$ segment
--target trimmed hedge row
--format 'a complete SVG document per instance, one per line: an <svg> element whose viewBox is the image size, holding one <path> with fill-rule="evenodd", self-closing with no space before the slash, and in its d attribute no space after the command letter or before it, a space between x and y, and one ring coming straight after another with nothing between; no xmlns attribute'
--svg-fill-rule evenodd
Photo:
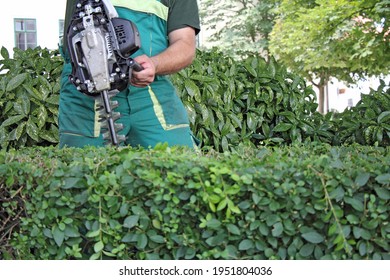
<svg viewBox="0 0 390 280"><path fill-rule="evenodd" d="M390 259L389 249L390 231L389 217L390 209L390 157L388 148L355 146L335 148L325 144L310 144L285 147L265 147L254 150L242 147L235 152L199 154L185 149L171 148L161 145L152 150L124 148L118 150L90 148L83 149L30 148L0 152L0 258L5 259Z"/></svg>

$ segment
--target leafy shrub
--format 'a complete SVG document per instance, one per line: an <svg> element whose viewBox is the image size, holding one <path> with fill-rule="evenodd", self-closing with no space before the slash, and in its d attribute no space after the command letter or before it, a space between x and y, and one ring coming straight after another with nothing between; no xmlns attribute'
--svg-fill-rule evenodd
<svg viewBox="0 0 390 280"><path fill-rule="evenodd" d="M13 147L17 148L27 146L45 146L58 143L58 123L59 79L62 68L63 61L56 51L51 51L39 48L22 51L16 48L14 50L14 58L10 58L8 51L3 47L1 51L2 60L0 60L0 105L1 109L0 114L0 147L4 148Z"/></svg>
<svg viewBox="0 0 390 280"><path fill-rule="evenodd" d="M301 77L289 72L272 59L269 63L255 55L250 55L244 60L238 61L215 50L210 51L198 51L197 58L191 66L172 76L172 80L188 110L192 129L205 147L210 147L218 151L232 151L243 143L253 147L266 144L289 144L298 142L313 141L337 145L357 143L365 145L388 146L390 132L389 121L390 115L389 88L384 83L376 90L372 90L371 94L362 96L361 102L357 106L339 114L322 115L316 111L317 105L314 92ZM54 145L58 143L58 116L59 80L63 62L57 51L38 48L33 50L22 51L15 48L15 57L11 60L6 49L2 47L1 52L4 59L0 61L0 124L0 148Z"/></svg>
<svg viewBox="0 0 390 280"><path fill-rule="evenodd" d="M219 153L198 154L190 150L160 146L153 150L140 150L125 148L118 150L106 148L64 149L47 148L14 150L0 152L1 221L14 221L13 225L1 222L0 243L1 258L14 259L235 259L389 259L390 226L389 222L390 196L389 149L362 146L334 147L324 144L252 149L243 148L235 153Z"/></svg>
<svg viewBox="0 0 390 280"><path fill-rule="evenodd" d="M228 151L240 143L250 143L257 145L265 140L276 143L283 142L289 144L296 140L300 141L309 136L304 132L310 129L314 135L316 130L308 120L316 112L315 93L312 88L307 86L302 78L289 72L273 60L268 63L262 58L255 55L251 55L243 61L237 61L219 52L214 50L207 52L198 52L197 58L193 64L172 77L182 99L189 110L193 129L206 146L211 146L221 151Z"/></svg>
<svg viewBox="0 0 390 280"><path fill-rule="evenodd" d="M334 140L334 144L345 144L358 143L364 145L390 146L390 84L386 85L382 79L381 83L377 90L371 89L369 96L362 94L361 99L356 106L346 110L341 114L332 115L332 121L337 130L337 134Z"/></svg>
<svg viewBox="0 0 390 280"><path fill-rule="evenodd" d="M290 144L296 142L313 141L338 145L358 143L364 145L388 146L390 133L390 86L381 81L381 85L376 90L372 89L369 95L362 95L362 99L356 106L338 114L331 113L323 115L316 111L317 107L314 90L304 82L302 78L289 72L282 66L273 60L268 63L263 59L255 55L249 55L244 61L239 61L214 50L206 52L198 52L198 57L192 65L173 76L173 81L190 113L193 129L206 146L211 146L220 151L226 151L234 149L239 143L251 144L255 146L266 143L279 143Z"/></svg>

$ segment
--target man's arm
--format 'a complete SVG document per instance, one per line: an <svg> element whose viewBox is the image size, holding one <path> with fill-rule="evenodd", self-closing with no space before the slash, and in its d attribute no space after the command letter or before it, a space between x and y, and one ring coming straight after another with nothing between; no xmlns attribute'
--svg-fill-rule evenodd
<svg viewBox="0 0 390 280"><path fill-rule="evenodd" d="M139 72L133 71L132 76L131 84L138 87L145 87L154 81L155 75L165 75L175 73L191 64L195 57L196 47L196 43L195 30L191 27L185 27L173 31L169 33L169 47L164 51L156 56L150 57L143 55L136 57L135 60L145 69Z"/></svg>

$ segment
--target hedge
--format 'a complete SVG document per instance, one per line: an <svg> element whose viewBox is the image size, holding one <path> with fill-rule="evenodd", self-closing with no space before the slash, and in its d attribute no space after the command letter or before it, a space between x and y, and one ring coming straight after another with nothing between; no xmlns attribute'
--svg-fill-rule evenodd
<svg viewBox="0 0 390 280"><path fill-rule="evenodd" d="M390 209L390 161L389 148L357 146L337 147L319 143L281 147L264 147L253 150L240 145L235 152L215 153L217 152L199 153L182 148L172 148L162 145L150 150L136 149L127 147L117 150L113 148L58 149L53 147L0 151L0 250L2 259L380 259L390 259L389 249L390 231L389 217Z"/></svg>

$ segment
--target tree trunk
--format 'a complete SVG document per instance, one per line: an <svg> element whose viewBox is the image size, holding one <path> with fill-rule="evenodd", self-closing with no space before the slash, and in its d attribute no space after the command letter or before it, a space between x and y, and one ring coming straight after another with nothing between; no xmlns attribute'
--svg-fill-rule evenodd
<svg viewBox="0 0 390 280"><path fill-rule="evenodd" d="M325 105L328 109L328 94L325 93L328 82L330 78L327 76L321 75L321 77L318 83L316 83L312 81L312 84L317 87L319 93L318 96L318 110L321 114L325 114Z"/></svg>
<svg viewBox="0 0 390 280"><path fill-rule="evenodd" d="M318 88L319 92L319 98L318 111L322 114L324 114L325 110L325 86L323 84L319 84Z"/></svg>

